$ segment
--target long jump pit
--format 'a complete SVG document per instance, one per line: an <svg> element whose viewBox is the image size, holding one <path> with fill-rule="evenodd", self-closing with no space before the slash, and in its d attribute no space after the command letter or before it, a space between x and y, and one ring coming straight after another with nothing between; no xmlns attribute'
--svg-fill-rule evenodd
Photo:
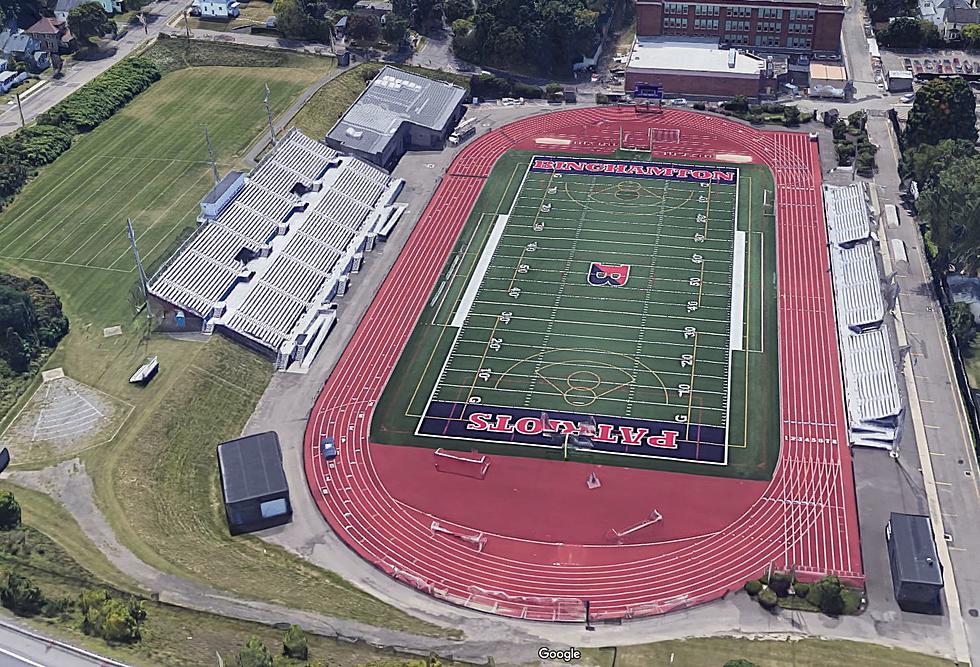
<svg viewBox="0 0 980 667"><path fill-rule="evenodd" d="M791 569L803 580L834 574L856 586L863 582L852 467L846 435L816 145L806 134L762 131L721 118L679 110L643 114L628 108L583 108L527 118L482 135L459 152L316 402L305 435L304 460L311 493L330 527L358 554L397 580L448 602L509 617L574 622L639 618L717 599L770 568ZM324 456L326 440L336 445L336 456Z"/></svg>

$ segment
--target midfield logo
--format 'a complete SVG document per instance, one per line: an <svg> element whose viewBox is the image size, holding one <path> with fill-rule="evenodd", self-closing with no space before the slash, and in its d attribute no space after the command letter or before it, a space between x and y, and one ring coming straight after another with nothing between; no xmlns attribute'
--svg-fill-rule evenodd
<svg viewBox="0 0 980 667"><path fill-rule="evenodd" d="M621 287L625 285L629 277L630 269L630 265L626 264L612 265L603 264L598 262L592 262L590 268L588 279L588 284L596 286L608 286Z"/></svg>

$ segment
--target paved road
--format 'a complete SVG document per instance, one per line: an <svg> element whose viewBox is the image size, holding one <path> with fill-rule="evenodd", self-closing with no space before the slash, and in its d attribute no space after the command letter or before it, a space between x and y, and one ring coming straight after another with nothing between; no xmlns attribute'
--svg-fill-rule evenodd
<svg viewBox="0 0 980 667"><path fill-rule="evenodd" d="M127 34L119 40L113 43L118 51L111 57L92 62L74 61L66 65L63 78L57 80L50 80L39 90L22 101L25 120L29 123L36 117L130 53L140 44L155 37L165 26L166 18L186 4L183 0L160 0L147 6L149 18L146 32L139 26L131 26ZM16 105L11 103L0 115L0 136L10 133L20 126L20 120Z"/></svg>
<svg viewBox="0 0 980 667"><path fill-rule="evenodd" d="M932 288L918 227L903 210L901 216L903 220L898 229L883 229L882 251L887 263L893 264L900 291L897 312L899 323L898 344L909 346L903 367L910 400L903 448L909 442L923 451L919 466L923 471L926 511L931 499L940 546L948 549L947 583L953 574L956 589L948 588L950 621L955 629L961 623L973 663L980 665L980 572L975 563L980 551L980 473L948 349L943 318ZM879 147L879 173L875 178L880 203L898 203L897 147L885 119L874 119L869 124L869 136ZM907 246L908 265L895 263L886 241L900 238Z"/></svg>
<svg viewBox="0 0 980 667"><path fill-rule="evenodd" d="M68 645L46 637L8 621L0 621L0 667L126 667L124 664Z"/></svg>

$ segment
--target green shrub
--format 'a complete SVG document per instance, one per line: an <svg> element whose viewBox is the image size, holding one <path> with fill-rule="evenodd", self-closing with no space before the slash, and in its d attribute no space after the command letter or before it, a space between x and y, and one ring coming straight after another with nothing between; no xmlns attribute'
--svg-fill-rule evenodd
<svg viewBox="0 0 980 667"><path fill-rule="evenodd" d="M273 667L273 659L267 648L259 638L255 636L251 636L239 653L238 660L240 667Z"/></svg>
<svg viewBox="0 0 980 667"><path fill-rule="evenodd" d="M13 530L21 525L21 507L13 494L7 491L0 491L0 530L5 531ZM6 307L9 305L0 299L0 303Z"/></svg>
<svg viewBox="0 0 980 667"><path fill-rule="evenodd" d="M794 592L796 596L802 598L806 598L808 594L811 587L808 583L799 582L794 585Z"/></svg>
<svg viewBox="0 0 980 667"><path fill-rule="evenodd" d="M757 664L745 659L733 659L725 662L723 667L758 667Z"/></svg>
<svg viewBox="0 0 980 667"><path fill-rule="evenodd" d="M609 99L607 95L603 93L596 93L595 100L597 105L602 105L609 104Z"/></svg>
<svg viewBox="0 0 980 667"><path fill-rule="evenodd" d="M760 593L763 587L762 583L757 580L749 580L744 584L744 589L749 595L754 597Z"/></svg>
<svg viewBox="0 0 980 667"><path fill-rule="evenodd" d="M766 588L759 593L758 600L761 606L766 609L772 609L778 604L778 597L774 591L770 588Z"/></svg>
<svg viewBox="0 0 980 667"><path fill-rule="evenodd" d="M702 111L706 109L706 107L705 103L701 102L696 102L692 104L692 108L696 110L700 110Z"/></svg>
<svg viewBox="0 0 980 667"><path fill-rule="evenodd" d="M774 572L770 578L769 582L769 586L778 597L786 597L792 582L792 576L786 573Z"/></svg>
<svg viewBox="0 0 980 667"><path fill-rule="evenodd" d="M860 609L862 602L862 597L860 593L846 588L843 592L843 614L848 615L856 615Z"/></svg>
<svg viewBox="0 0 980 667"><path fill-rule="evenodd" d="M12 572L7 575L6 581L0 589L0 603L19 616L34 616L42 610L46 600L40 589L27 577Z"/></svg>
<svg viewBox="0 0 980 667"><path fill-rule="evenodd" d="M93 129L113 115L116 111L160 78L160 72L155 64L147 59L136 57L123 60L104 72L38 117L39 124L57 126L73 133L87 132Z"/></svg>
<svg viewBox="0 0 980 667"><path fill-rule="evenodd" d="M827 576L810 587L806 599L809 603L817 607L824 613L831 616L840 615L844 610L844 604L843 593L845 589L838 578L834 576Z"/></svg>
<svg viewBox="0 0 980 667"><path fill-rule="evenodd" d="M308 644L306 636L304 632L300 626L294 624L284 633L283 640L283 655L298 660L306 661L308 658Z"/></svg>

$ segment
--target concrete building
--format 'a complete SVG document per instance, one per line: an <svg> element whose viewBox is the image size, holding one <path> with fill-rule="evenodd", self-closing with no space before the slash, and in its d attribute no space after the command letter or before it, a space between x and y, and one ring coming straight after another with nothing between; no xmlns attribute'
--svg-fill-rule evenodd
<svg viewBox="0 0 980 667"><path fill-rule="evenodd" d="M385 169L391 169L407 150L437 150L443 147L447 138L465 111L462 104L466 91L461 87L406 72L390 66L385 66L326 136L326 143L333 148L362 158Z"/></svg>
<svg viewBox="0 0 980 667"><path fill-rule="evenodd" d="M732 49L719 49L716 40L685 38L637 38L627 64L625 83L627 93L633 91L638 83L662 84L666 96L691 96L732 97L738 95L755 98L769 86L774 85L766 76L766 63L762 58Z"/></svg>
<svg viewBox="0 0 980 667"><path fill-rule="evenodd" d="M722 0L708 4L703 4L657 0L636 0L637 16L637 36L652 37L665 35L710 38L732 45L764 52L795 53L840 53L840 39L844 10L842 0L788 0L778 3L767 0Z"/></svg>

